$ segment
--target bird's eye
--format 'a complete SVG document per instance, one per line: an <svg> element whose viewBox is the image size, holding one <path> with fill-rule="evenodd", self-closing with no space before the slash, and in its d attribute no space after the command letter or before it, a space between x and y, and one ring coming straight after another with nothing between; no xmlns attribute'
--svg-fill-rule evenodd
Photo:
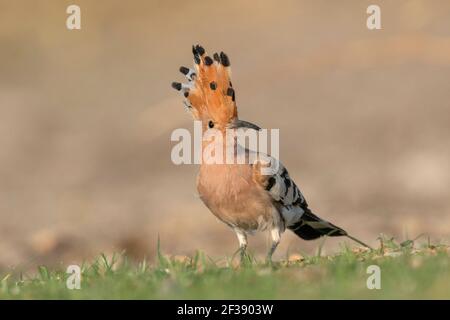
<svg viewBox="0 0 450 320"><path fill-rule="evenodd" d="M214 122L213 121L209 121L208 126L210 127L208 128L213 128L214 126Z"/></svg>

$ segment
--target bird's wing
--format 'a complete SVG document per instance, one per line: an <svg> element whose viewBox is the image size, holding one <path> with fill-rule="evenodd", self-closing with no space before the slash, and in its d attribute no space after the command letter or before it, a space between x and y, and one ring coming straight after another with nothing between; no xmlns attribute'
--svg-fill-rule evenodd
<svg viewBox="0 0 450 320"><path fill-rule="evenodd" d="M344 230L318 217L311 212L303 195L297 186L291 178L286 168L278 161L278 170L274 173L269 175L261 175L261 168L262 164L257 163L254 167L254 175L255 179L265 190L272 198L274 203L281 215L285 223L285 226L293 231L303 239L315 239L323 235L336 236L347 235ZM272 162L277 160L269 156L271 163L264 165L274 167Z"/></svg>
<svg viewBox="0 0 450 320"><path fill-rule="evenodd" d="M253 171L254 178L272 198L274 204L280 212L285 223L285 226L288 227L294 224L300 220L303 214L307 211L308 205L303 195L292 179L291 179L287 170L279 161L278 164L278 168L275 173L263 175L262 172L262 168L266 167L277 168L273 165L278 161L272 157L268 157L271 163L257 163L253 167L254 173Z"/></svg>

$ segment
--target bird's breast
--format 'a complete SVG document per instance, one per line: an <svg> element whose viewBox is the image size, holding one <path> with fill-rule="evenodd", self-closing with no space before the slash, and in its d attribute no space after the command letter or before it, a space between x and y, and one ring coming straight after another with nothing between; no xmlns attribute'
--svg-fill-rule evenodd
<svg viewBox="0 0 450 320"><path fill-rule="evenodd" d="M270 198L263 188L257 185L253 179L252 167L249 165L225 165L202 165L197 180L197 189L202 200L215 216L224 222L231 226L249 230L265 229L273 223L274 208Z"/></svg>

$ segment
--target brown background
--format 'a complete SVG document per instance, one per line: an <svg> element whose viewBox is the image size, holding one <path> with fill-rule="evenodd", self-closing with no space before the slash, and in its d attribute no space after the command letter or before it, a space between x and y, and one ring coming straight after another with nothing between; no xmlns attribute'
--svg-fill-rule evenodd
<svg viewBox="0 0 450 320"><path fill-rule="evenodd" d="M177 67L191 64L190 45L200 43L212 52L222 50L230 54L240 116L267 128L279 128L281 133L281 158L316 212L374 245L380 232L402 239L426 233L435 241L448 241L450 231L449 170L450 110L450 1L131 1L24 1L0 0L0 268L25 268L42 263L67 263L91 258L101 252L119 252L125 248L133 258L153 257L159 232L164 252L175 254L189 254L199 249L216 258L234 253L237 243L234 234L210 214L197 197L195 189L196 166L174 166L170 160L170 132L179 127L192 128L191 118L183 109L181 98L169 87L172 80L182 80ZM321 242L307 242L297 239L287 232L276 256L281 259L288 250L313 253ZM66 7L74 2L82 8L82 31L68 31L65 26ZM369 31L366 27L366 7L374 2L382 8L382 31ZM250 246L258 255L264 253L267 242L265 234L250 239ZM326 252L333 252L344 239L328 239L325 245Z"/></svg>

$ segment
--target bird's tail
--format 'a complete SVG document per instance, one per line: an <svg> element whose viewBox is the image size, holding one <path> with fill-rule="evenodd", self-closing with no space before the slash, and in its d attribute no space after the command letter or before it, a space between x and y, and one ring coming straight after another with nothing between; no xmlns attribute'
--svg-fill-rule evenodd
<svg viewBox="0 0 450 320"><path fill-rule="evenodd" d="M305 240L311 240L316 239L323 236L329 236L333 237L340 236L345 236L362 245L367 248L372 249L370 246L348 234L346 231L339 227L338 227L331 223L320 218L311 212L311 210L307 209L298 222L289 227L293 232L301 238Z"/></svg>

